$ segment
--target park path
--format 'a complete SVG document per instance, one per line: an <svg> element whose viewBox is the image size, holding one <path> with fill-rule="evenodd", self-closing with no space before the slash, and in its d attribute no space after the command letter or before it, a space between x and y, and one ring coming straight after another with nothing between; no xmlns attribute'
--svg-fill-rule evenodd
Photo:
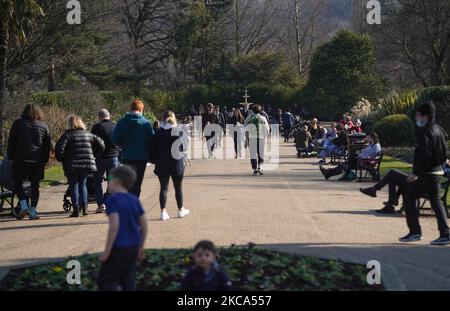
<svg viewBox="0 0 450 311"><path fill-rule="evenodd" d="M321 176L315 159L296 159L294 147L290 145L281 145L280 167L274 171L267 171L264 177L251 177L248 160L195 160L192 167L188 167L184 186L186 207L192 211L192 215L182 220L174 219L167 222L159 222L158 193L158 183L149 167L144 184L142 201L146 209L150 230L146 248L189 248L202 239L210 239L222 246L245 244L251 242L273 249L328 258L339 258L347 261L363 263L373 260L379 260L382 266L393 266L408 289L413 290L450 290L450 248L431 247L427 243L438 236L434 218L422 219L425 241L414 245L400 245L396 240L407 232L404 218L400 216L376 216L373 212L387 198L385 193L378 199L366 198L358 193L359 183L325 182ZM41 195L41 220L36 222L12 220L8 217L0 217L0 267L83 254L101 252L105 242L107 226L106 215L92 215L78 219L69 219L62 209L61 204L65 186L46 188ZM176 216L176 209L172 191L168 205L169 214Z"/></svg>

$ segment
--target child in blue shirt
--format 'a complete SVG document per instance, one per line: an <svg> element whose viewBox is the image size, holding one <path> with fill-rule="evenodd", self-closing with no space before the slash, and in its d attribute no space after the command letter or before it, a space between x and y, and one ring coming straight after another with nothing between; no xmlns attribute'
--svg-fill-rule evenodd
<svg viewBox="0 0 450 311"><path fill-rule="evenodd" d="M195 265L186 275L182 283L182 289L186 291L227 291L232 289L232 284L228 277L220 268L217 262L217 253L214 244L209 241L201 241L194 247L194 257Z"/></svg>
<svg viewBox="0 0 450 311"><path fill-rule="evenodd" d="M142 261L144 258L144 245L147 233L147 224L143 208L137 197L127 192L133 185L136 179L136 174L129 166L123 166L114 169L111 173L108 189L111 194L105 201L106 208L106 212L109 218L109 228L105 250L100 257L101 266L97 280L98 290L113 291L119 290L128 291L135 290L137 261Z"/></svg>

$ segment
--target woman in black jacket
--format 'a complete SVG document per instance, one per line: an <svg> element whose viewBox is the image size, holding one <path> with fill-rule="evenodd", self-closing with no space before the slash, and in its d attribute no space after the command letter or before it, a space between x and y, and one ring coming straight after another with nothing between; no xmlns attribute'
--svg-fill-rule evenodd
<svg viewBox="0 0 450 311"><path fill-rule="evenodd" d="M20 211L17 219L21 219L28 213L31 220L35 220L39 219L36 210L39 198L39 183L44 177L45 166L49 159L49 155L51 147L51 138L48 127L42 120L44 115L38 105L30 104L25 107L20 119L15 121L10 131L8 142L7 154L12 163L12 169L16 195L19 197ZM31 194L30 207L28 201L23 186L23 182L28 179L31 183Z"/></svg>
<svg viewBox="0 0 450 311"><path fill-rule="evenodd" d="M190 214L190 211L184 208L183 203L183 196L182 185L185 169L185 164L184 160L183 149L186 145L183 136L184 133L181 128L177 126L177 121L174 112L170 111L166 111L163 115L163 120L155 138L155 146L157 155L155 165L155 173L158 177L160 182L160 194L161 220L164 221L171 219L166 210L167 196L170 179L172 178L175 190L176 199L178 207L178 217L183 218Z"/></svg>
<svg viewBox="0 0 450 311"><path fill-rule="evenodd" d="M57 160L63 163L63 167L65 174L68 179L73 207L73 212L70 217L80 217L80 209L82 210L83 216L87 216L88 195L86 182L88 176L97 171L96 166L95 157L102 153L105 148L103 140L97 136L86 131L86 127L81 118L77 116L71 116L68 121L68 125L69 129L62 135L56 145L56 156Z"/></svg>

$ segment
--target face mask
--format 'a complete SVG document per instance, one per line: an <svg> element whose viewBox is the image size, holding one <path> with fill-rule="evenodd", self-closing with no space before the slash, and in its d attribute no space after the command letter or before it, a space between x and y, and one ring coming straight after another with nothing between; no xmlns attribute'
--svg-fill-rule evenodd
<svg viewBox="0 0 450 311"><path fill-rule="evenodd" d="M427 125L427 121L423 120L417 120L416 123L417 127L422 128L423 128Z"/></svg>

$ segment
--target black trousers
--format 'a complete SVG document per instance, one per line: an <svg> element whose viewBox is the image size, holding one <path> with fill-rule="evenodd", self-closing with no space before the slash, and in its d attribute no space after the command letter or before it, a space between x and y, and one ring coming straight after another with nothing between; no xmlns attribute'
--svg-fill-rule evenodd
<svg viewBox="0 0 450 311"><path fill-rule="evenodd" d="M398 200L399 193L405 194L408 186L407 179L409 175L399 170L391 170L383 179L374 186L375 189L379 191L387 185L389 186L389 198L388 202L392 205L396 204Z"/></svg>
<svg viewBox="0 0 450 311"><path fill-rule="evenodd" d="M284 129L284 134L285 142L289 142L290 138L291 128L293 127L289 126L286 126L285 124Z"/></svg>
<svg viewBox="0 0 450 311"><path fill-rule="evenodd" d="M437 219L438 227L441 236L449 236L449 228L447 222L447 216L442 202L440 196L440 190L441 186L440 181L440 176L434 175L421 175L416 182L409 185L405 197L405 209L407 221L407 224L412 234L421 234L421 228L419 222L419 216L420 214L419 207L416 202L420 198L424 195L427 195Z"/></svg>
<svg viewBox="0 0 450 311"><path fill-rule="evenodd" d="M178 209L184 208L182 184L183 180L183 176L182 175L180 176L174 175L172 176L160 176L158 177L160 182L160 208L162 209L166 209L168 191L169 187L170 177L172 177L173 184L175 189L175 195L177 203Z"/></svg>
<svg viewBox="0 0 450 311"><path fill-rule="evenodd" d="M106 262L102 264L97 279L97 285L99 290L104 291L117 291L121 290L126 291L134 291L136 288L136 272L139 247L128 247L126 248L115 248L111 251L111 255Z"/></svg>
<svg viewBox="0 0 450 311"><path fill-rule="evenodd" d="M256 146L253 146L253 144L249 145L250 149L251 165L253 170L255 170L261 167L261 166L264 162L264 156L265 140L263 139L256 138L252 138L252 144L255 140L256 142ZM253 149L256 147L256 150Z"/></svg>
<svg viewBox="0 0 450 311"><path fill-rule="evenodd" d="M44 165L40 163L36 162L14 162L12 166L15 191L20 201L28 199L27 195L23 186L23 184L27 179L31 185L30 201L31 207L37 207L39 199L40 193L39 191L40 187L40 180L42 180L44 173Z"/></svg>
<svg viewBox="0 0 450 311"><path fill-rule="evenodd" d="M136 181L132 188L128 191L132 194L137 195L135 196L140 197L142 185L146 169L147 163L147 161L146 161L125 160L121 162L124 163L122 164L129 166L135 171L136 175Z"/></svg>

